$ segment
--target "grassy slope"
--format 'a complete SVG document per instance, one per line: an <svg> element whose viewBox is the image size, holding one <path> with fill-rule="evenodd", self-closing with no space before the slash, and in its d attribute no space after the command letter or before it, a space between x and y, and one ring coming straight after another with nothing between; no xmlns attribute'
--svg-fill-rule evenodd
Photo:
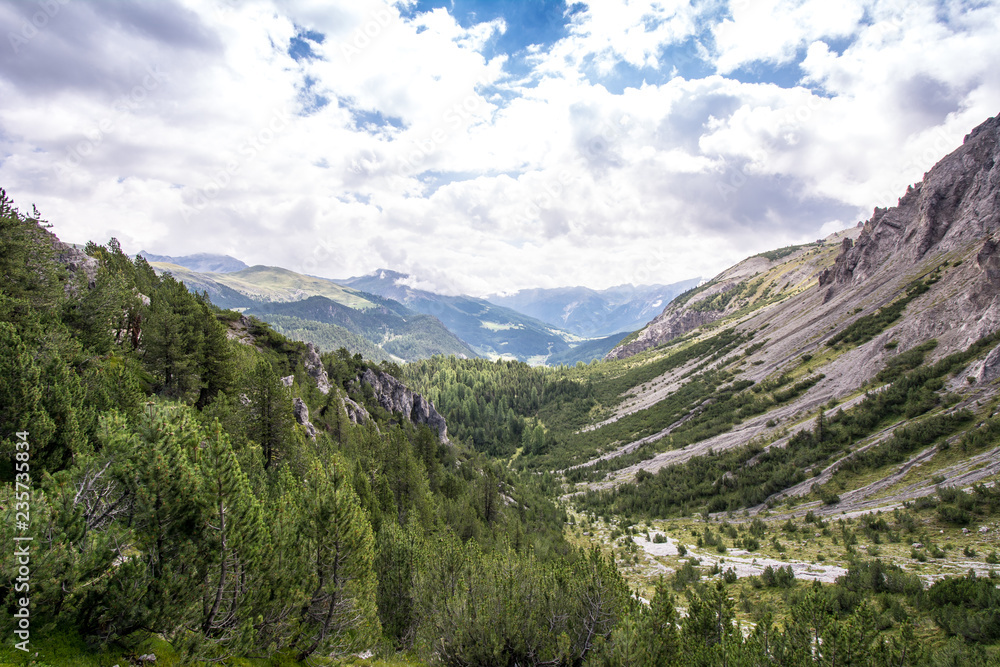
<svg viewBox="0 0 1000 667"><path fill-rule="evenodd" d="M298 300L310 296L323 296L349 307L357 309L367 309L375 307L374 303L355 290L341 286L331 281L301 274L277 267L254 266L239 272L223 274L213 273L198 273L176 265L151 263L151 266L159 272L169 271L176 278L190 287L214 284L222 285L248 296L254 300L277 301L281 302Z"/></svg>

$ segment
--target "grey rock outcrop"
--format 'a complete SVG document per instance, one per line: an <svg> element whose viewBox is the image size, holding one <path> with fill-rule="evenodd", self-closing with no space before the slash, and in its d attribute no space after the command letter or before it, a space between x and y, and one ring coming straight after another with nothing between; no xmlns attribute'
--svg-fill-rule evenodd
<svg viewBox="0 0 1000 667"><path fill-rule="evenodd" d="M238 320L234 322L230 322L225 334L229 340L234 340L241 344L248 346L255 347L256 344L255 339L251 334L249 329L252 323L249 317L241 314Z"/></svg>
<svg viewBox="0 0 1000 667"><path fill-rule="evenodd" d="M370 415L364 407L348 397L344 396L340 400L342 408L351 422L357 425L365 425L371 419Z"/></svg>
<svg viewBox="0 0 1000 667"><path fill-rule="evenodd" d="M391 413L400 414L414 424L425 424L437 432L439 439L443 442L448 442L446 422L444 418L426 398L415 393L394 377L381 371L377 372L369 368L355 381L371 387L380 406Z"/></svg>
<svg viewBox="0 0 1000 667"><path fill-rule="evenodd" d="M624 345L618 346L606 355L605 359L621 359L629 357L685 334L703 325L714 321L722 315L722 311L698 311L683 307L672 309L668 309L645 328L636 339Z"/></svg>
<svg viewBox="0 0 1000 667"><path fill-rule="evenodd" d="M316 435L316 429L309 419L309 412L308 407L302 399L296 397L293 402L293 410L296 421L305 427L306 432L309 437L315 439Z"/></svg>
<svg viewBox="0 0 1000 667"><path fill-rule="evenodd" d="M990 384L1000 376L1000 345L990 351L984 359L972 363L965 372L958 375L952 382L958 383L965 382L967 377L973 377L978 384Z"/></svg>
<svg viewBox="0 0 1000 667"><path fill-rule="evenodd" d="M319 349L313 343L306 343L307 348L303 360L304 365L307 372L315 381L320 392L325 395L329 393L331 386L328 375L319 353Z"/></svg>
<svg viewBox="0 0 1000 667"><path fill-rule="evenodd" d="M834 267L821 276L820 284L836 291L838 287L863 281L883 269L890 260L895 264L914 265L932 250L947 252L961 250L969 244L978 242L1000 229L1000 115L987 120L966 137L962 145L935 165L918 184L911 185L893 208L876 208L853 247L845 246ZM996 244L989 240L980 253L979 262L982 266L995 252ZM997 277L996 266L986 269L988 279Z"/></svg>
<svg viewBox="0 0 1000 667"><path fill-rule="evenodd" d="M74 277L82 276L89 290L96 286L96 280L99 264L97 260L74 246L56 239L53 235L53 245L56 252L56 258L59 263L63 264ZM75 296L77 281L67 281L66 292Z"/></svg>

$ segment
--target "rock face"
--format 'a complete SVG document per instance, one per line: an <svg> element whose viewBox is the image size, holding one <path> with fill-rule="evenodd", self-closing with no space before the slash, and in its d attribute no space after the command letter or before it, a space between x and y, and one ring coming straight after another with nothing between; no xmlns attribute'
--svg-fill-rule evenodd
<svg viewBox="0 0 1000 667"><path fill-rule="evenodd" d="M437 432L439 439L443 442L448 442L446 422L444 418L427 399L413 392L393 376L381 371L377 372L369 368L364 373L359 379L354 381L371 387L381 407L392 413L400 414L405 418L416 424L425 424Z"/></svg>
<svg viewBox="0 0 1000 667"><path fill-rule="evenodd" d="M311 423L309 419L309 412L308 407L301 398L295 397L293 403L293 410L296 421L305 427L307 435L311 438L315 439L316 435L316 428Z"/></svg>
<svg viewBox="0 0 1000 667"><path fill-rule="evenodd" d="M91 257L81 250L69 244L63 242L52 236L52 240L58 262L66 266L67 270L75 276L82 274L86 282L88 288L95 288L99 263L95 258ZM76 281L68 281L66 288L67 292L74 296L76 291Z"/></svg>
<svg viewBox="0 0 1000 667"><path fill-rule="evenodd" d="M618 346L606 355L606 359L623 359L680 336L701 326L716 320L722 315L722 311L698 311L685 308L678 308L673 310L669 309L651 322L640 334L638 338L624 345Z"/></svg>
<svg viewBox="0 0 1000 667"><path fill-rule="evenodd" d="M990 384L1000 376L1000 346L997 346L982 360L971 365L967 372L969 376L974 377L977 383L984 384Z"/></svg>
<svg viewBox="0 0 1000 667"><path fill-rule="evenodd" d="M364 425L371 419L370 415L364 407L348 397L344 396L340 400L342 408L351 422L357 425Z"/></svg>
<svg viewBox="0 0 1000 667"><path fill-rule="evenodd" d="M722 309L724 316L690 335L690 343L651 350L641 362L650 367L680 351L660 375L624 389L614 413L588 428L591 432L656 405L694 381L701 369L732 371L741 382L759 384L801 370L816 382L800 394L729 429L677 448L666 440L683 421L657 423L660 431L631 440L612 440L613 450L595 450L587 466L650 446L659 452L588 486L596 491L632 481L639 471L654 473L662 468L762 441L770 448L785 446L799 429L812 429L820 409L830 418L840 410L851 410L884 385L879 372L924 343L935 342L921 358L930 365L1000 331L1000 118L990 118L970 134L962 145L939 161L918 184L909 187L894 208L878 208L868 221L815 244L763 253L755 267L742 262L672 304L639 337L657 346L657 334L672 335L671 322L680 322L685 310L706 312ZM967 408L978 414L992 413L1000 388L1000 345L992 338L991 349L976 348L977 356L954 370L938 393L945 414ZM869 485L843 493L841 504L818 512L860 511L933 493L934 485L902 484L909 471L935 454L930 447ZM946 473L947 485L964 487L997 475L995 452L975 456ZM840 465L838 460L824 469L811 467L809 478L771 497L806 495L814 484L826 484ZM886 441L903 421L855 442L866 449ZM731 288L735 275L744 276ZM983 422L964 430L969 434Z"/></svg>
<svg viewBox="0 0 1000 667"><path fill-rule="evenodd" d="M307 343L307 349L303 359L304 366L307 372L315 381L320 392L325 395L329 393L331 386L328 375L320 357L319 350L313 343Z"/></svg>
<svg viewBox="0 0 1000 667"><path fill-rule="evenodd" d="M664 343L710 321L749 312L763 302L782 303L782 297L801 307L787 312L815 325L819 320L802 308L814 295L829 309L817 310L815 303L809 306L816 315L823 311L835 327L853 317L858 308L870 311L897 298L911 281L926 277L928 270L960 267L962 258L971 258L946 280L954 291L951 297L939 300L923 317L910 317L898 332L900 345L932 336L941 336L960 325L953 344L958 348L991 331L1000 323L1000 116L988 119L964 138L963 144L928 171L920 183L909 186L894 208L876 208L870 219L858 227L792 254L767 261L774 252L746 260L712 280L709 288L693 295L682 305L670 305L632 341L611 351L607 358L623 358ZM712 312L732 284L741 284L744 291L723 306L721 312ZM817 328L812 335L826 335ZM746 299L753 288L756 296Z"/></svg>
<svg viewBox="0 0 1000 667"><path fill-rule="evenodd" d="M894 208L876 208L855 244L844 248L833 268L821 275L820 286L830 286L828 298L842 286L862 282L881 270L890 259L895 263L916 264L932 250L943 252L962 250L971 242L980 244L1000 228L1000 115L989 119L966 136L962 145L927 172L921 182L909 187ZM997 243L989 237L976 259L991 280L1000 276L995 255Z"/></svg>
<svg viewBox="0 0 1000 667"><path fill-rule="evenodd" d="M251 334L249 330L252 324L250 318L241 314L238 320L229 323L226 332L227 339L234 340L243 345L255 347L255 339Z"/></svg>

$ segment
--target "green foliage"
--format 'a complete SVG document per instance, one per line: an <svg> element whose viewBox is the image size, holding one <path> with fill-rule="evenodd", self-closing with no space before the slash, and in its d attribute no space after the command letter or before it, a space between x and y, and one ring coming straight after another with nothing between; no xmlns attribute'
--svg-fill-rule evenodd
<svg viewBox="0 0 1000 667"><path fill-rule="evenodd" d="M1000 638L1000 593L993 580L976 577L973 572L964 577L947 579L937 582L927 590L922 606L930 611L934 619L948 634L961 636L970 641L980 643L992 643Z"/></svg>
<svg viewBox="0 0 1000 667"><path fill-rule="evenodd" d="M325 464L314 462L306 473L298 501L302 514L300 528L309 576L303 588L311 593L301 611L300 626L292 641L298 660L304 660L315 653L341 655L362 651L373 644L381 632L376 603L377 583L374 567L374 535L346 473L346 462L337 457Z"/></svg>
<svg viewBox="0 0 1000 667"><path fill-rule="evenodd" d="M676 664L683 658L683 647L679 623L681 619L676 609L676 600L662 578L657 581L653 598L648 607L640 605L621 623L616 627L612 635L610 645L605 654L594 659L593 663L619 667L627 667L633 665L663 665Z"/></svg>
<svg viewBox="0 0 1000 667"><path fill-rule="evenodd" d="M276 332L293 339L312 343L322 350L329 351L345 348L352 354L358 353L368 360L378 362L391 360L392 356L377 344L341 326L296 317L268 314L266 319Z"/></svg>
<svg viewBox="0 0 1000 667"><path fill-rule="evenodd" d="M712 296L698 301L689 306L691 310L706 312L723 311L735 301L740 305L747 305L746 301L740 301L745 294L748 298L754 295L764 280L763 277L755 280L744 280L731 287Z"/></svg>
<svg viewBox="0 0 1000 667"><path fill-rule="evenodd" d="M323 296L312 296L301 301L259 303L247 312L266 320L275 319L275 323L283 327L295 325L297 321L308 321L343 328L382 348L387 353L409 361L440 355L474 356L474 352L433 316L417 314L395 302L368 295L368 299L378 302L378 307L361 310L344 305ZM337 330L331 329L321 332L328 336L337 335ZM345 338L343 345L353 347L352 340Z"/></svg>
<svg viewBox="0 0 1000 667"><path fill-rule="evenodd" d="M773 250L764 252L754 256L755 257L762 257L767 259L772 262L774 262L787 256L795 252L803 247L802 245L795 245L791 246L786 246Z"/></svg>
<svg viewBox="0 0 1000 667"><path fill-rule="evenodd" d="M295 441L292 430L294 422L292 399L290 393L284 386L270 363L264 359L258 359L246 375L243 385L246 389L246 400L241 402L241 418L239 423L242 427L242 434L249 440L259 445L264 457L264 467L268 468L275 462L288 455L289 445Z"/></svg>
<svg viewBox="0 0 1000 667"><path fill-rule="evenodd" d="M885 368L875 376L875 382L892 382L903 374L920 366L924 361L926 353L936 348L938 343L935 339L931 339L918 346L891 358L886 364Z"/></svg>
<svg viewBox="0 0 1000 667"><path fill-rule="evenodd" d="M776 568L770 565L766 565L760 576L763 587L774 588L788 588L793 587L796 581L794 572L790 566L780 566Z"/></svg>
<svg viewBox="0 0 1000 667"><path fill-rule="evenodd" d="M31 216L22 214L7 196L4 190L0 187L0 275L2 282L0 289L0 319L17 319L32 310L41 311L54 305L61 296L61 284L65 279L65 273L54 261L55 251L46 228L47 224L34 208Z"/></svg>
<svg viewBox="0 0 1000 667"><path fill-rule="evenodd" d="M848 411L839 410L831 417L818 417L814 429L797 432L783 448L762 449L752 444L709 456L695 457L683 464L663 467L655 475L638 479L635 485L622 485L610 491L585 493L579 505L590 511L610 511L629 515L664 516L673 513L685 513L705 507L714 512L738 509L762 503L775 493L806 480L805 470L828 463L842 456L853 444L895 420L902 418L915 420L896 429L892 436L879 444L844 458L835 475L857 474L904 461L913 452L967 429L973 416L966 410L932 415L921 420L915 418L935 408L944 377L994 345L997 337L993 334L978 341L964 351L950 355L931 366L921 366L902 374L883 391L868 394L860 404ZM962 448L983 447L1000 433L1000 424L989 420L976 431L967 431L958 444ZM835 504L840 498L828 487L816 487L816 491L826 504ZM629 454L615 460L615 466L628 465L635 462ZM675 445L688 442L675 437Z"/></svg>
<svg viewBox="0 0 1000 667"><path fill-rule="evenodd" d="M259 321L219 311L170 277L157 277L143 259L125 257L116 241L86 249L100 264L92 289L73 282L52 260L53 240L36 217L21 216L0 193L0 269L7 280L0 284L0 425L5 455L12 451L11 433L28 429L32 443L32 623L48 664L114 664L153 646L164 665L205 661L232 664L315 662L393 646L442 664L833 664L978 664L977 645L996 641L997 595L986 579L945 580L923 593L917 579L881 562L853 563L843 580L830 587L795 585L789 569L773 569L756 581L797 620L777 626L766 612L754 612L754 630L744 633L734 619L733 571L714 568L722 580L702 583L697 560L688 559L668 584L660 581L649 607L638 603L609 558L572 549L561 537L566 514L550 501L562 488L547 468L608 446L607 435L574 434L580 426L621 399L622 391L700 357L675 402L624 422L611 436L654 430L692 413L676 430L676 447L807 392L817 378L778 377L753 385L707 367L749 340L729 329L703 341L683 340L629 362L583 368L533 369L522 364L436 358L403 370L388 361L378 366L343 348L321 356L334 388L324 396L302 368L304 347ZM610 497L631 515L754 501L892 420L933 411L945 377L996 343L990 337L927 368L909 357L886 390L869 396L853 411L818 418L815 427L780 451L753 447L710 456L639 479L637 496ZM354 380L369 367L404 377L446 412L457 444L440 443L433 431L386 412ZM969 417L962 412L917 420L856 464L867 471L966 427ZM977 485L970 493L942 487L930 502L942 519L958 523L997 512L998 491ZM696 534L705 546L759 548L768 527L756 518L743 532L728 524ZM906 616L914 608L963 641L921 652ZM872 541L917 527L912 515L864 519L860 526ZM970 452L994 445L1000 431L1000 419L992 417L951 445ZM0 537L12 544L16 488L0 486ZM12 607L16 562L0 561L0 600ZM293 420L294 398L304 400L317 431L313 440ZM349 395L369 409L369 423L352 425L343 406ZM511 466L464 447L462 440L505 457L521 451ZM590 495L579 502L606 512L609 498ZM671 587L684 592L687 615L680 616ZM226 333L237 330L251 345L229 341ZM858 538L845 527L838 535L848 545ZM0 648L0 661L19 661ZM9 613L0 627L10 637Z"/></svg>
<svg viewBox="0 0 1000 667"><path fill-rule="evenodd" d="M685 304L698 294L706 290L713 285L717 283L713 281L708 281L703 284L692 288L682 293L673 299L670 305L677 306L681 306Z"/></svg>
<svg viewBox="0 0 1000 667"><path fill-rule="evenodd" d="M95 285L64 290L66 275L52 260L52 239L34 218L19 216L3 201L5 283L0 284L0 401L5 454L14 451L14 432L28 430L32 445L32 524L47 536L32 557L32 623L112 650L134 653L155 635L165 638L181 660L241 663L241 656L263 655L302 659L362 652L388 641L399 647L414 646L426 626L418 603L432 593L424 587L445 555L424 546L443 533L496 568L506 561L514 571L538 572L536 591L552 597L548 613L555 617L573 608L553 656L593 650L582 628L595 628L594 642L606 641L629 599L611 563L574 554L560 534L565 515L547 497L557 488L551 475L522 476L458 445L439 442L436 433L387 413L353 381L369 367L402 376L396 364L375 365L343 349L322 356L334 389L322 395L302 368L305 345L290 341L259 320L221 312L168 276L158 278L144 260L127 258L116 242L86 247L99 264ZM553 382L528 368L524 385L500 385L493 408L499 433L512 432L506 441L538 452L547 446L545 426L522 416L534 410L544 395L577 398L580 385L563 379ZM373 418L363 425L352 425L342 407L351 388ZM293 397L304 400L318 433L308 440L292 415ZM612 591L596 625L587 619L585 600ZM0 487L0 506L12 513L14 485ZM11 514L0 531L9 543L15 523ZM9 606L15 590L0 584L0 598ZM5 582L14 576L10 559L0 564ZM227 340L230 329L251 345ZM475 580L490 585L483 569Z"/></svg>
<svg viewBox="0 0 1000 667"><path fill-rule="evenodd" d="M401 528L396 521L384 522L377 537L376 572L378 580L377 603L379 618L386 635L399 648L411 647L418 619L416 615L416 577L422 566L425 555L419 529L414 522L408 523L406 529Z"/></svg>
<svg viewBox="0 0 1000 667"><path fill-rule="evenodd" d="M944 522L962 526L970 524L974 519L992 515L1000 511L1000 491L993 486L988 486L981 484L976 484L969 493L955 487L938 487L938 496L941 501L937 508L938 517Z"/></svg>
<svg viewBox="0 0 1000 667"><path fill-rule="evenodd" d="M827 345L832 347L841 343L850 344L861 344L872 339L899 319L909 302L930 290L930 281L917 281L907 287L905 295L894 302L877 310L873 313L859 318L828 340Z"/></svg>
<svg viewBox="0 0 1000 667"><path fill-rule="evenodd" d="M726 385L731 377L723 372L710 372L698 376L652 408L634 413L600 429L600 435L582 434L574 438L574 442L589 441L599 442L601 438L615 437L618 441L628 441L656 432L665 424L677 423L671 430L670 437L635 449L631 453L598 463L590 468L571 471L566 477L571 481L577 481L588 475L592 478L609 470L620 469L646 459L668 444L678 448L727 431L745 419L764 412L777 405L793 400L807 391L825 376L820 375L808 377L786 388L789 378L785 375L753 385L748 381L739 381ZM710 511L727 508L720 497ZM754 446L741 451L756 454L759 450ZM645 425L641 430L631 430L637 422ZM720 469L718 475L725 475L727 469Z"/></svg>
<svg viewBox="0 0 1000 667"><path fill-rule="evenodd" d="M453 537L444 535L430 549L436 556L421 575L418 615L422 620L417 636L421 653L446 665L576 664L602 648L611 637L620 618L635 605L624 582L612 563L596 552L576 554L564 564L545 564L532 557L520 558L510 549L501 549L491 555L481 553L473 542L464 546Z"/></svg>
<svg viewBox="0 0 1000 667"><path fill-rule="evenodd" d="M479 359L461 360L454 357L435 357L407 365L405 376L413 386L435 404L447 420L451 436L468 443L476 449L494 456L510 456L521 446L526 456L543 454L552 444L552 438L541 424L529 418L537 412L543 403L562 400L564 396L576 397L578 388L575 384L550 381L552 373L520 362L505 360L491 361Z"/></svg>
<svg viewBox="0 0 1000 667"><path fill-rule="evenodd" d="M878 594L883 593L903 594L909 596L917 595L924 589L920 579L917 575L908 573L898 565L885 563L878 559L863 561L856 561L851 564L846 574L837 579L837 584L852 592L858 593L867 592Z"/></svg>

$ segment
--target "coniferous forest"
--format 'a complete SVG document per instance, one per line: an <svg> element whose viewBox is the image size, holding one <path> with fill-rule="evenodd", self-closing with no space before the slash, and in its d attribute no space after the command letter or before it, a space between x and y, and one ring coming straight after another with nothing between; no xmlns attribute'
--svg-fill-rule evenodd
<svg viewBox="0 0 1000 667"><path fill-rule="evenodd" d="M0 434L4 459L2 497L4 545L30 536L28 576L11 557L2 559L3 664L112 665L154 653L158 664L730 665L921 665L998 664L1000 593L993 578L960 573L930 585L896 565L859 553L835 584L805 583L780 567L749 582L768 604L736 592L736 574L729 569L706 579L695 560L653 584L651 600L637 596L609 551L579 546L566 527L613 513L633 519L742 508L760 500L769 479L779 483L897 413L923 414L934 405L935 381L951 367L913 370L923 359L892 369L895 390L872 396L860 409L805 430L718 493L704 484L761 452L751 448L638 477L636 485L576 498L583 515L572 516L552 471L573 464L572 450L592 446L580 426L624 387L687 360L690 350L657 366L610 372L599 367L532 368L522 363L436 357L402 367L335 350L320 355L330 388L319 387L305 347L259 321L219 308L167 275L157 275L141 257L128 257L114 239L78 251L57 241L37 211L25 215L0 190ZM690 428L720 429L802 394L817 380L781 378L762 390L731 384ZM450 438L387 408L359 378L369 369L391 375L431 399L446 417ZM952 493L941 505L953 520L997 512L996 492L984 487L968 498ZM662 410L683 413L732 378L708 371ZM698 544L759 543L767 531L759 520L717 535L707 527ZM853 464L862 472L913 448L901 431L895 450L873 451ZM37 657L12 648L21 608L30 609L30 640ZM875 535L906 531L905 514L893 523L865 524ZM958 412L934 427L949 434L972 418ZM723 353L739 337L724 334L699 354ZM632 436L651 428L637 418L619 423ZM836 530L834 522L815 519L815 530Z"/></svg>

